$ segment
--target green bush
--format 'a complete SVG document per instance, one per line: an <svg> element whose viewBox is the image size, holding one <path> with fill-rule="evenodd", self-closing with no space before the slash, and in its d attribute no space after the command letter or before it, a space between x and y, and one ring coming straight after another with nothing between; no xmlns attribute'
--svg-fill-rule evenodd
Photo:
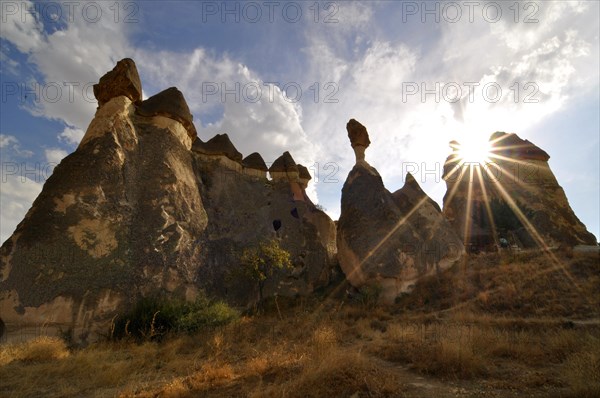
<svg viewBox="0 0 600 398"><path fill-rule="evenodd" d="M181 332L192 333L203 328L209 328L226 324L238 318L239 313L222 301L209 300L204 294L200 294L195 302L187 302L183 300L169 298L159 295L151 296L140 299L129 312L117 317L113 323L110 333L111 339L133 338L137 340L159 340L169 332Z"/></svg>
<svg viewBox="0 0 600 398"><path fill-rule="evenodd" d="M383 289L379 284L368 284L370 285L365 285L360 288L357 296L357 300L365 307L371 309L376 307L379 301L379 299Z"/></svg>
<svg viewBox="0 0 600 398"><path fill-rule="evenodd" d="M291 257L289 252L279 246L279 240L273 239L261 242L256 246L250 247L245 249L240 257L241 273L246 275L246 277L258 284L259 294L259 304L261 306L264 298L263 291L266 280L272 277L277 270L292 269Z"/></svg>

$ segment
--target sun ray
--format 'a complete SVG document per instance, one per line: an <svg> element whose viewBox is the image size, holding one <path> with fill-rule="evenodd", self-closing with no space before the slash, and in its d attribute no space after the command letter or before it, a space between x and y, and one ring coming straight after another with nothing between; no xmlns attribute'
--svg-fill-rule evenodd
<svg viewBox="0 0 600 398"><path fill-rule="evenodd" d="M476 168L476 170L482 191L485 206L488 217L490 224L495 245L498 247L499 242L494 218L492 212L486 187L483 181L483 174L480 168Z"/></svg>
<svg viewBox="0 0 600 398"><path fill-rule="evenodd" d="M469 179L467 195L467 206L465 214L464 227L464 239L463 243L466 248L470 240L471 226L472 222L471 218L471 212L473 197L472 193L473 189L473 167L469 164Z"/></svg>
<svg viewBox="0 0 600 398"><path fill-rule="evenodd" d="M500 182L497 183L496 188L513 212L525 227L530 236L534 238L540 249L542 249L543 253L548 256L551 261L558 266L577 289L581 291L581 288L570 273L564 266L560 260L555 256L550 247L546 244L544 240L537 230L523 213L515 201L506 190Z"/></svg>

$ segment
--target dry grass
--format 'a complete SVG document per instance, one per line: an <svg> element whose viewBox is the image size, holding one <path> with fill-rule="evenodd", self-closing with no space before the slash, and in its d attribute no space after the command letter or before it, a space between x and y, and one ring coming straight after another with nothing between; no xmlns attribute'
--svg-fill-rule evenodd
<svg viewBox="0 0 600 398"><path fill-rule="evenodd" d="M497 311L499 304L492 304L500 292L508 296L503 308L513 307L525 297L533 297L548 280L533 272L527 280L526 273L535 265L539 267L542 259L534 256L517 271L508 263L493 269L484 260L477 271L459 272L455 270L439 277L441 281L454 284L432 293L427 304L417 310L409 308L423 298L424 286L435 287L432 281L425 281L416 293L398 306L374 309L333 300L326 300L310 305L282 307L282 320L277 312L256 317L245 317L232 324L192 336L170 337L159 343L101 343L71 352L58 338L40 338L24 344L0 346L0 395L14 397L115 397L226 397L237 396L260 397L322 397L452 396L459 394L474 396L515 396L600 397L600 330L597 324L587 325L567 322L561 317L551 317L549 309L540 305L537 310L542 316L524 316L522 311ZM583 303L598 290L598 278L590 274L594 264L575 255L569 268L580 289L565 295L545 291L544 297L556 296L548 307L580 308L584 313L573 313L583 318L591 312ZM463 297L464 306L444 312L443 307L452 304L458 295ZM428 387L424 390L414 385L419 376ZM518 273L519 278L504 276L499 272ZM463 290L450 294L445 291L458 286ZM495 309L483 312L483 304ZM490 289L492 281L499 286Z"/></svg>
<svg viewBox="0 0 600 398"><path fill-rule="evenodd" d="M42 336L27 342L15 345L11 345L4 347L0 346L0 366L7 364L14 361L37 362L43 362L62 359L69 356L69 351L64 341L58 338Z"/></svg>
<svg viewBox="0 0 600 398"><path fill-rule="evenodd" d="M587 345L580 350L576 351L568 357L564 365L565 378L571 389L570 396L577 397L600 397L600 339L595 338L589 340Z"/></svg>

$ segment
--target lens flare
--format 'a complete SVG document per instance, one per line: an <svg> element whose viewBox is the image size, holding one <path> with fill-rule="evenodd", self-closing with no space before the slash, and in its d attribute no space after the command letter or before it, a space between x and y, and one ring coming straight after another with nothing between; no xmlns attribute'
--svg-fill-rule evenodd
<svg viewBox="0 0 600 398"><path fill-rule="evenodd" d="M462 162L467 163L480 164L484 164L489 161L491 145L487 138L483 138L471 137L457 146L458 155Z"/></svg>

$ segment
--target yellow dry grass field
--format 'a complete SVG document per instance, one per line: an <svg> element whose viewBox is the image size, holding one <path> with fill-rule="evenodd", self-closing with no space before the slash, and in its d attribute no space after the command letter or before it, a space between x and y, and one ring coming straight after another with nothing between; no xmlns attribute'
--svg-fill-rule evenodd
<svg viewBox="0 0 600 398"><path fill-rule="evenodd" d="M159 341L106 341L79 348L70 347L60 338L43 336L27 342L0 346L0 396L15 397L472 397L596 397L600 396L600 329L598 322L600 287L600 266L597 255L564 256L558 253L562 266L557 266L541 254L505 258L499 255L474 256L449 271L421 282L412 294L401 298L394 305L386 307L348 297L341 293L347 286L343 284L318 297L286 302L280 298L276 310L267 305L264 314L243 317L227 325L204 330L193 334L173 334Z"/></svg>

